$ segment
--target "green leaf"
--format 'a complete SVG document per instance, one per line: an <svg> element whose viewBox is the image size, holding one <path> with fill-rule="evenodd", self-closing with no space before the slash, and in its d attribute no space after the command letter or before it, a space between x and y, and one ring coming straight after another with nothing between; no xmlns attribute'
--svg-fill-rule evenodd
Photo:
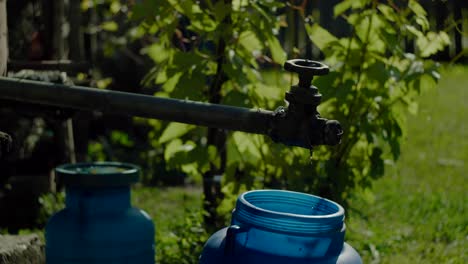
<svg viewBox="0 0 468 264"><path fill-rule="evenodd" d="M245 133L241 132L235 132L231 135L240 153L245 156L246 159L253 158L252 162L261 158L261 154L257 147L255 145L250 136Z"/></svg>
<svg viewBox="0 0 468 264"><path fill-rule="evenodd" d="M436 79L430 75L428 74L423 74L413 80L409 82L409 87L413 90L419 93L427 91L432 89L436 87Z"/></svg>
<svg viewBox="0 0 468 264"><path fill-rule="evenodd" d="M261 83L258 83L254 85L253 84L252 88L259 97L262 98L269 100L277 100L282 99L282 91L278 89L275 87L265 85Z"/></svg>
<svg viewBox="0 0 468 264"><path fill-rule="evenodd" d="M353 9L362 9L364 8L371 3L372 0L354 0L352 1L353 3Z"/></svg>
<svg viewBox="0 0 468 264"><path fill-rule="evenodd" d="M174 54L172 63L174 66L177 65L179 69L182 68L185 70L189 70L195 66L193 65L200 65L204 58L202 58L199 54L192 52L188 52L176 51Z"/></svg>
<svg viewBox="0 0 468 264"><path fill-rule="evenodd" d="M425 91L433 89L437 86L437 79L432 76L432 75L425 74L423 75L422 75L419 81L421 82L421 91ZM432 74L434 74L433 71Z"/></svg>
<svg viewBox="0 0 468 264"><path fill-rule="evenodd" d="M232 3L232 7L234 11L240 11L242 7L243 8L247 7L249 4L249 2L244 0L233 0Z"/></svg>
<svg viewBox="0 0 468 264"><path fill-rule="evenodd" d="M416 43L418 47L419 51L421 57L425 58L430 56L442 50L447 46L450 44L450 38L446 32L442 31L438 32L440 33L432 32L428 32L426 36L421 36L417 39Z"/></svg>
<svg viewBox="0 0 468 264"><path fill-rule="evenodd" d="M382 87L389 78L389 74L386 68L385 69L385 65L383 62L377 61L369 66L367 69L369 77L379 82L379 83Z"/></svg>
<svg viewBox="0 0 468 264"><path fill-rule="evenodd" d="M167 60L171 53L172 52L169 52L168 48L158 43L155 43L142 49L141 53L144 54L148 55L154 62L159 63L163 62L163 61Z"/></svg>
<svg viewBox="0 0 468 264"><path fill-rule="evenodd" d="M338 43L338 39L322 27L316 23L312 25L306 25L306 29L308 33L310 39L320 50L324 50L327 47L333 42Z"/></svg>
<svg viewBox="0 0 468 264"><path fill-rule="evenodd" d="M118 30L118 26L116 22L112 21L106 21L108 22L103 22L100 26L102 29L107 31L114 32Z"/></svg>
<svg viewBox="0 0 468 264"><path fill-rule="evenodd" d="M426 31L427 30L431 27L430 26L428 19L425 17L418 16L415 20L417 24L421 26L422 30Z"/></svg>
<svg viewBox="0 0 468 264"><path fill-rule="evenodd" d="M122 7L120 2L118 1L112 1L111 5L110 3L109 9L112 13L113 14L114 14L118 13L121 9Z"/></svg>
<svg viewBox="0 0 468 264"><path fill-rule="evenodd" d="M207 151L208 155L208 159L213 161L217 159L219 159L218 152L216 147L212 145L210 145L209 147L208 145Z"/></svg>
<svg viewBox="0 0 468 264"><path fill-rule="evenodd" d="M175 74L165 81L162 87L165 92L170 93L174 90L176 86L179 82L181 75L182 77L182 72L180 72Z"/></svg>
<svg viewBox="0 0 468 264"><path fill-rule="evenodd" d="M105 89L112 83L113 79L111 78L105 78L97 80L96 84L97 88L101 89Z"/></svg>
<svg viewBox="0 0 468 264"><path fill-rule="evenodd" d="M238 90L230 90L223 98L222 104L243 107L247 107L251 106L249 98L247 94Z"/></svg>
<svg viewBox="0 0 468 264"><path fill-rule="evenodd" d="M420 37L424 37L424 34L419 30L415 27L411 25L404 25L404 29L406 30L413 35L419 38Z"/></svg>
<svg viewBox="0 0 468 264"><path fill-rule="evenodd" d="M269 14L266 10L270 11L266 8L263 8L258 4L254 1L250 1L251 6L255 9L260 16L261 21L266 23L266 25L268 25L272 23L274 19L274 15L273 17L270 12Z"/></svg>
<svg viewBox="0 0 468 264"><path fill-rule="evenodd" d="M348 10L349 9L350 9L355 1L356 0L346 0L339 3L334 6L334 16L337 17Z"/></svg>
<svg viewBox="0 0 468 264"><path fill-rule="evenodd" d="M215 17L217 22L222 22L227 15L232 11L231 9L231 5L225 3L225 1L216 1L215 5L214 6L213 14Z"/></svg>
<svg viewBox="0 0 468 264"><path fill-rule="evenodd" d="M161 144L176 138L178 138L184 135L190 131L191 130L195 128L195 126L181 123L171 122L166 128L163 132L159 140L160 145Z"/></svg>
<svg viewBox="0 0 468 264"><path fill-rule="evenodd" d="M269 35L268 40L267 38L267 43L272 56L273 61L274 61L277 63L282 65L286 60L286 54L281 45L279 41L275 36Z"/></svg>
<svg viewBox="0 0 468 264"><path fill-rule="evenodd" d="M93 0L82 0L80 6L80 7L82 11L86 11L94 6Z"/></svg>
<svg viewBox="0 0 468 264"><path fill-rule="evenodd" d="M205 76L201 74L197 74L198 71L191 74L189 73L183 73L180 78L176 88L171 92L171 98L175 98L199 101L203 99L203 89L206 85Z"/></svg>
<svg viewBox="0 0 468 264"><path fill-rule="evenodd" d="M330 99L331 96L336 96L337 90L336 92L337 89L342 90L342 87L335 87L335 82L339 80L341 77L343 73L339 74L341 73L334 71L330 71L327 75L319 76L316 79L314 76L314 80L313 84L320 89L320 93L322 94L323 98L322 100L326 100ZM319 88L324 87L323 90Z"/></svg>
<svg viewBox="0 0 468 264"><path fill-rule="evenodd" d="M161 5L156 1L139 1L134 4L130 13L131 13L131 19L136 20L141 20L147 18L145 17L150 17L156 13L157 13L158 9ZM89 1L93 1L91 0L86 0Z"/></svg>
<svg viewBox="0 0 468 264"><path fill-rule="evenodd" d="M164 157L166 161L169 161L175 154L176 153L180 151L182 144L182 140L178 139L174 139L165 146L164 151Z"/></svg>
<svg viewBox="0 0 468 264"><path fill-rule="evenodd" d="M355 26L355 31L358 37L357 41L362 41L363 45L367 45L367 50L375 52L382 54L385 53L386 47L385 42L380 38L384 36L382 36L381 31L392 33L391 30L386 29L388 24L381 16L376 13L373 13L362 18L356 19L359 21Z"/></svg>
<svg viewBox="0 0 468 264"><path fill-rule="evenodd" d="M194 1L190 0L179 1L177 0L167 0L168 3L176 10L182 14L185 15L190 18L194 18L194 15L202 12L199 5L197 5ZM147 1L150 2L152 1Z"/></svg>
<svg viewBox="0 0 468 264"><path fill-rule="evenodd" d="M418 111L418 103L416 101L412 100L407 102L408 112L413 115L417 115Z"/></svg>
<svg viewBox="0 0 468 264"><path fill-rule="evenodd" d="M414 14L418 16L425 17L427 14L423 7L417 2L419 1L414 0L410 0L408 4L408 7L412 10Z"/></svg>
<svg viewBox="0 0 468 264"><path fill-rule="evenodd" d="M161 84L166 82L168 79L166 72L166 70L160 70L162 71L157 71L157 72L153 74L156 75L155 79L155 83L157 84Z"/></svg>
<svg viewBox="0 0 468 264"><path fill-rule="evenodd" d="M199 15L197 19L191 20L191 25L187 28L189 29L202 31L200 32L211 32L217 29L218 23L210 18L209 16L205 15Z"/></svg>
<svg viewBox="0 0 468 264"><path fill-rule="evenodd" d="M397 21L397 16L394 10L390 7L384 4L379 4L377 7L377 8L384 16L388 21L395 22Z"/></svg>
<svg viewBox="0 0 468 264"><path fill-rule="evenodd" d="M240 34L240 35L238 40L240 45L242 45L247 50L252 53L252 52L257 51L261 51L263 48L263 44L259 41L258 37L254 32L250 31L245 31Z"/></svg>
<svg viewBox="0 0 468 264"><path fill-rule="evenodd" d="M113 130L111 133L111 141L116 144L119 144L125 147L132 147L134 146L134 142L129 138L128 134L122 131L117 130Z"/></svg>

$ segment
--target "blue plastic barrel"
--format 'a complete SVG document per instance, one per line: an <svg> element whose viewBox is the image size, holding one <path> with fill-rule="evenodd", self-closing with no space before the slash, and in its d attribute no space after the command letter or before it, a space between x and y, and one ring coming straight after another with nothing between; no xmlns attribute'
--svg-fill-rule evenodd
<svg viewBox="0 0 468 264"><path fill-rule="evenodd" d="M75 264L114 263L130 263L153 264L155 259L154 226L150 218L145 212L131 206L130 199L130 184L138 181L139 167L129 164L110 162L90 163L68 164L56 168L56 173L66 186L66 208L53 215L47 224L45 233L46 243L46 260L48 264L62 264L71 263Z"/></svg>
<svg viewBox="0 0 468 264"><path fill-rule="evenodd" d="M308 194L279 190L258 190L245 193L239 196L235 209L232 214L231 226L224 228L212 235L205 245L200 260L201 264L216 264L220 263L237 264L263 263L268 264L308 264L312 263L327 264L337 263L346 264L355 264L362 263L360 257L356 251L344 241L345 230L344 217L344 209L338 204L329 200Z"/></svg>

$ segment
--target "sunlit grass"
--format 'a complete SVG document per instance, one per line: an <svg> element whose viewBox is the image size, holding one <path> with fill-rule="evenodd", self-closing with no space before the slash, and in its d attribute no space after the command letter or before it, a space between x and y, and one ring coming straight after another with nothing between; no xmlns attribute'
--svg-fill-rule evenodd
<svg viewBox="0 0 468 264"><path fill-rule="evenodd" d="M146 211L154 221L156 225L158 234L163 235L167 235L171 232L170 228L173 223L178 222L183 222L188 210L200 210L202 206L202 193L200 188L188 188L178 187L156 188L142 187L140 188L133 188L132 193L132 205Z"/></svg>
<svg viewBox="0 0 468 264"><path fill-rule="evenodd" d="M456 66L445 69L437 89L426 92L420 99L419 112L417 116L409 116L407 135L402 144L402 156L395 166L387 166L385 177L375 182L371 191L359 194L351 202L347 239L362 254L365 263L468 263L468 177L465 171L468 158L468 132L466 128L468 109L468 95L466 91L468 87L468 67Z"/></svg>

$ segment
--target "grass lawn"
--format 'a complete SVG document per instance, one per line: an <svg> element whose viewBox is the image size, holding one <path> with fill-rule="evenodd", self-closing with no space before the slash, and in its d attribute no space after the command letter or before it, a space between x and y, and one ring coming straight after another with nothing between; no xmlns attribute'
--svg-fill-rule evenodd
<svg viewBox="0 0 468 264"><path fill-rule="evenodd" d="M454 66L444 71L437 89L429 91L421 96L418 116L408 116L408 126L406 138L402 145L402 154L400 160L394 166L388 165L385 177L376 181L371 191L357 195L351 202L350 216L347 222L348 228L347 239L362 255L365 263L468 263L468 177L466 171L468 156L468 133L466 125L468 110L468 92L468 67Z"/></svg>
<svg viewBox="0 0 468 264"><path fill-rule="evenodd" d="M134 188L132 191L132 204L136 207L143 209L151 216L155 223L157 229L157 233L164 236L171 236L171 229L175 223L181 223L194 210L199 211L202 207L202 192L201 188L183 188L179 187L153 188L144 187L140 188Z"/></svg>
<svg viewBox="0 0 468 264"><path fill-rule="evenodd" d="M132 204L135 206L144 210L150 215L154 222L156 227L156 255L157 263L162 264L182 264L197 263L198 257L205 242L209 237L202 225L202 192L201 188L183 187L152 188L146 187L132 189Z"/></svg>

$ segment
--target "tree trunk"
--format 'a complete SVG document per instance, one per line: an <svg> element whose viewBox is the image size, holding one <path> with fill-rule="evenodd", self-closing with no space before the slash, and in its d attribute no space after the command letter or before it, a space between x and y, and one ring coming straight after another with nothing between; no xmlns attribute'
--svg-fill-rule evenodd
<svg viewBox="0 0 468 264"><path fill-rule="evenodd" d="M5 75L6 75L7 68L8 52L8 44L7 23L6 1L7 0L0 0L0 76Z"/></svg>
<svg viewBox="0 0 468 264"><path fill-rule="evenodd" d="M215 145L221 158L221 164L218 169L214 164L210 164L210 170L204 174L203 178L204 204L204 210L209 213L204 219L207 226L212 228L216 227L218 217L216 211L220 199L222 194L219 182L214 182L218 179L217 175L221 175L224 173L226 161L226 132L222 130L214 128L209 128L207 136L207 145ZM230 35L227 31L225 35L220 36L216 50L217 58L217 71L209 90L209 102L217 104L221 103L221 90L222 86L228 79L223 67L226 61L226 45L225 38ZM231 25L231 18L228 14L222 23L225 25ZM223 0L227 4L232 5L231 0Z"/></svg>

